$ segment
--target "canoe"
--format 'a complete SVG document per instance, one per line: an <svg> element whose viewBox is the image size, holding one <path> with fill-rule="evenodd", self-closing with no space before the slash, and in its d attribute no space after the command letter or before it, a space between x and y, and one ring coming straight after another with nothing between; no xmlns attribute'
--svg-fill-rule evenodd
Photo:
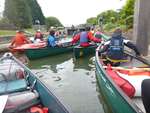
<svg viewBox="0 0 150 113"><path fill-rule="evenodd" d="M27 113L30 111L34 112L47 113L68 113L70 112L58 99L51 90L42 83L31 70L15 58L15 57L11 55L13 54L7 53L0 59L0 97L3 97L3 103L1 99L0 107L1 108L2 108L5 104L5 108L3 109L3 113ZM6 99L8 101L5 103ZM3 105L2 107L1 106L2 105Z"/></svg>
<svg viewBox="0 0 150 113"><path fill-rule="evenodd" d="M35 49L27 49L26 48L25 53L30 60L31 58L31 60L45 57L49 56L56 55L69 52L73 51L73 46L69 46L67 47L47 47Z"/></svg>
<svg viewBox="0 0 150 113"><path fill-rule="evenodd" d="M97 48L97 44L87 47L82 47L78 45L73 48L73 50L74 58L77 59L83 57L88 56L95 53L95 49ZM104 41L109 39L110 37L102 33L101 32L101 37Z"/></svg>
<svg viewBox="0 0 150 113"><path fill-rule="evenodd" d="M15 51L19 51L17 52L23 51L30 60L41 58L54 55L65 53L73 51L73 49L74 45L72 45L71 40L67 39L63 39L65 40L61 40L60 39L59 44L62 44L58 47L59 46L55 47L47 47L45 42L37 43L29 44L25 44L21 46L14 48L12 49Z"/></svg>
<svg viewBox="0 0 150 113"><path fill-rule="evenodd" d="M92 45L88 47L82 47L79 45L78 45L74 47L73 50L74 58L77 59L83 57L90 56L88 55L94 54L97 47L97 45Z"/></svg>
<svg viewBox="0 0 150 113"><path fill-rule="evenodd" d="M109 109L109 113L145 113L145 110L142 102L141 95L141 84L144 79L150 78L150 67L149 69L150 64L148 61L141 57L134 56L134 55L128 52L125 52L125 53L127 57L127 61L125 62L120 63L120 65L115 67L108 64L107 66L105 62L108 59L104 58L104 54L99 55L98 51L101 49L102 45L98 45L100 46L96 49L95 63L96 69L96 76L99 89L103 99L106 106L104 108L108 111Z"/></svg>

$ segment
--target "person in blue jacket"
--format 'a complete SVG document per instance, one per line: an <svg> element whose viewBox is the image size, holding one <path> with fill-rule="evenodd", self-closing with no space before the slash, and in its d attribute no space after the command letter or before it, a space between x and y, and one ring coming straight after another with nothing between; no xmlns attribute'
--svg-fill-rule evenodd
<svg viewBox="0 0 150 113"><path fill-rule="evenodd" d="M47 38L47 43L49 47L53 47L57 46L55 34L55 31L54 30L50 30L49 33L48 40Z"/></svg>

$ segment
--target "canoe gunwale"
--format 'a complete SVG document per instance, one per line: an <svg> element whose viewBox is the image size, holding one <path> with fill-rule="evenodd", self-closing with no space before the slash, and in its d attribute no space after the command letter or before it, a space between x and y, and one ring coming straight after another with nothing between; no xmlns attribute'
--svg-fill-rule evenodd
<svg viewBox="0 0 150 113"><path fill-rule="evenodd" d="M26 49L25 52L26 56L31 60L42 58L50 56L55 56L53 55L68 53L74 50L73 49L74 46L68 46L66 47L47 47L35 49ZM39 54L40 51L40 56Z"/></svg>
<svg viewBox="0 0 150 113"><path fill-rule="evenodd" d="M111 78L110 76L107 76L107 74L101 63L100 63L98 51L100 49L101 45L101 43L96 50L95 58L95 62L98 64L96 64L98 67L102 72L105 77L109 82L111 85L112 83L112 85L116 90L122 98L123 99L125 100L136 113L143 113L139 107L138 109L138 106L134 103L132 101L119 87L119 85L118 87L116 83L115 85L115 83ZM100 76L99 74L98 76Z"/></svg>

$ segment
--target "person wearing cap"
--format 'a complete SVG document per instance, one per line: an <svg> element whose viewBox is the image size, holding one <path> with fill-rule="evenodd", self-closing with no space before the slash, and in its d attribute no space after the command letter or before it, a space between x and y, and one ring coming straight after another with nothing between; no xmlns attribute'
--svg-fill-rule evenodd
<svg viewBox="0 0 150 113"><path fill-rule="evenodd" d="M30 43L30 40L29 42L26 36L25 36L23 31L22 30L18 30L16 33L15 37L13 38L11 42L10 47L11 48L23 45L24 44Z"/></svg>
<svg viewBox="0 0 150 113"><path fill-rule="evenodd" d="M85 30L75 35L72 40L72 44L73 44L79 41L81 47L87 47L91 45L89 42L90 41L97 42L95 43L100 43L101 41L101 39L99 39L93 36L93 34L89 31L90 29L88 26Z"/></svg>
<svg viewBox="0 0 150 113"><path fill-rule="evenodd" d="M37 40L43 41L43 35L40 30L37 30L35 35L34 38L35 42Z"/></svg>
<svg viewBox="0 0 150 113"><path fill-rule="evenodd" d="M136 55L139 56L140 56L140 53L135 45L129 40L125 39L122 35L122 30L120 28L116 28L112 35L112 37L107 41L103 43L103 49L99 51L99 54L106 52L107 59L110 64L114 65L118 64L117 65L121 63L119 62L125 62L127 61L125 56L124 53L124 45L135 51Z"/></svg>

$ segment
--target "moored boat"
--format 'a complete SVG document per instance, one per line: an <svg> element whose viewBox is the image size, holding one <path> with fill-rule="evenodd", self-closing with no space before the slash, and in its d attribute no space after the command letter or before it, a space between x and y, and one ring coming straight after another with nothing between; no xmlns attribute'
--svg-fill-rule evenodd
<svg viewBox="0 0 150 113"><path fill-rule="evenodd" d="M2 111L4 112L2 113L27 113L31 112L50 113L69 113L69 112L66 108L50 90L50 89L43 84L36 76L36 75L31 72L31 70L24 65L9 53L6 53L0 60L0 97L4 98L2 99L0 103L1 106L0 107L1 108L2 104L4 106Z"/></svg>
<svg viewBox="0 0 150 113"><path fill-rule="evenodd" d="M96 50L96 57L95 62L96 70L96 74L98 86L100 90L100 92L106 105L109 110L109 113L145 113L145 111L141 97L141 84L144 79L150 78L150 63L146 60L141 57L134 56L134 55L128 52L125 53L127 57L127 58L126 62L122 62L119 66L111 66L109 63L107 66L105 62L107 59L103 57L105 55L99 55L98 51L101 49L102 45L100 45Z"/></svg>

